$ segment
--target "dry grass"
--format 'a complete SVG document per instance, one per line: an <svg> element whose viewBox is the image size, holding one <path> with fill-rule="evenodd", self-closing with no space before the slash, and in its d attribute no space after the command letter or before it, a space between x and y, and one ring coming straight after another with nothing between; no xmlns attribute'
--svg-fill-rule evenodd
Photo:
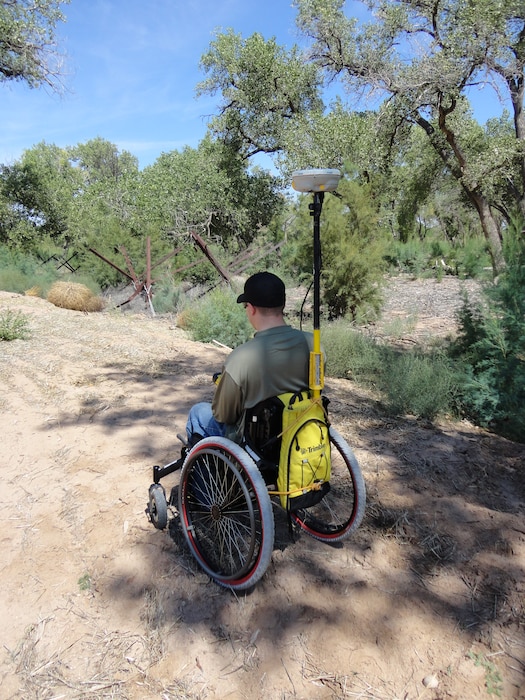
<svg viewBox="0 0 525 700"><path fill-rule="evenodd" d="M96 296L89 288L84 285L77 283L58 281L53 284L47 295L47 300L57 307L85 312L98 312L103 310L104 306L104 302L101 298Z"/></svg>

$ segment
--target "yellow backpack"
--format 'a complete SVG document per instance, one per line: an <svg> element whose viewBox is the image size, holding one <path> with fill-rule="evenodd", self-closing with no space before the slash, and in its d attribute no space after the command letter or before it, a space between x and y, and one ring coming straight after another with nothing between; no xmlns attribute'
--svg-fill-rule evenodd
<svg viewBox="0 0 525 700"><path fill-rule="evenodd" d="M329 483L331 470L329 428L326 406L327 400L322 398L311 398L308 392L280 394L278 398L283 403L281 443L277 485L282 507L292 511L309 507L319 502L330 489Z"/></svg>

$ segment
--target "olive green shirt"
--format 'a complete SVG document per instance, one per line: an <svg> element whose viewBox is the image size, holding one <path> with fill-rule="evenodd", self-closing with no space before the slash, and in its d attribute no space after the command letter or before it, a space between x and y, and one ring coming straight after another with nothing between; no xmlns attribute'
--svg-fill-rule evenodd
<svg viewBox="0 0 525 700"><path fill-rule="evenodd" d="M309 359L313 344L313 335L299 330L287 325L283 325L257 332L252 339L233 350L226 360L212 404L213 416L220 422L232 426L231 438L239 437L243 429L244 410L251 408L263 400L287 392L303 391L309 388Z"/></svg>

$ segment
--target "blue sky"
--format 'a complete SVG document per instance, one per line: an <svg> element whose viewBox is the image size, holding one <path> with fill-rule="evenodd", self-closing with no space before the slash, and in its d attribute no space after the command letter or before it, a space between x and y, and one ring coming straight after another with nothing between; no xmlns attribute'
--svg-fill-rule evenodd
<svg viewBox="0 0 525 700"><path fill-rule="evenodd" d="M206 51L217 29L231 28L247 37L257 30L266 38L275 36L280 44L291 45L297 41L291 0L126 0L73 0L62 8L68 22L58 27L60 49L66 56L64 83L67 89L62 97L43 89L31 89L20 83L0 83L0 163L9 163L19 158L22 152L43 140L61 146L75 145L99 136L136 155L141 168L153 162L163 152L197 145L206 132L206 118L217 106L213 99L195 97L195 86L204 76L199 70L200 58Z"/></svg>
<svg viewBox="0 0 525 700"><path fill-rule="evenodd" d="M200 57L205 53L216 30L231 28L246 37L257 31L267 39L275 37L279 44L290 46L299 41L295 28L295 12L289 0L125 0L73 0L62 7L68 21L58 27L59 49L66 55L64 80L66 91L61 97L45 89L30 89L23 84L0 83L0 163L8 164L19 158L23 151L42 141L63 147L85 142L99 136L134 154L142 168L154 162L162 152L182 149L186 144L195 148L206 132L206 117L216 110L216 101L210 97L195 98L195 85L204 77L199 70ZM502 110L486 89L474 96L479 121Z"/></svg>

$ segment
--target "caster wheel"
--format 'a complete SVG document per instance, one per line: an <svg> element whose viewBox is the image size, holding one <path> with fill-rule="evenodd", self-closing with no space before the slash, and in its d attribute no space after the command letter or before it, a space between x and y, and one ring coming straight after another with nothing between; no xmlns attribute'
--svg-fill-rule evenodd
<svg viewBox="0 0 525 700"><path fill-rule="evenodd" d="M167 503L164 488L159 484L152 484L149 489L149 515L152 523L157 529L162 530L166 528L168 520Z"/></svg>

